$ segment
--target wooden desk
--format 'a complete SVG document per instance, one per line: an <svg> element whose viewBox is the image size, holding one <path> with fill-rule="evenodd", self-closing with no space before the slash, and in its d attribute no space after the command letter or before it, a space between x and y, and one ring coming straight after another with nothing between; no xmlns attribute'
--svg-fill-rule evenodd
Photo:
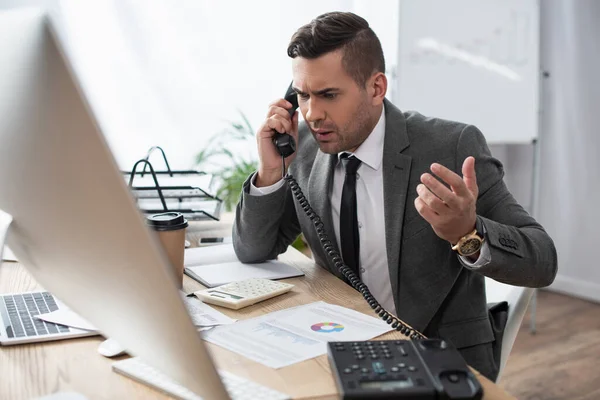
<svg viewBox="0 0 600 400"><path fill-rule="evenodd" d="M61 391L73 391L81 393L91 399L162 399L167 398L158 392L111 371L112 360L100 356L96 350L103 337L95 337L4 347L0 347L0 400L29 399ZM336 387L325 355L277 370L271 369L215 345L206 343L218 367L289 394L294 398L337 399ZM304 271L305 277L285 280L296 285L293 292L238 311L218 308L224 313L234 318L244 319L295 306L321 300L373 315L368 305L357 292L332 275L317 266L309 259L291 247L285 254L281 255L281 260L292 264ZM41 288L19 263L2 263L0 270L0 293L6 293L41 290ZM189 228L188 237L194 246L200 237L224 233L221 223L195 223ZM485 400L514 399L493 383L478 374L485 391ZM202 288L200 284L185 276L184 291L189 292ZM379 337L383 339L400 339L404 338L399 332L393 332Z"/></svg>

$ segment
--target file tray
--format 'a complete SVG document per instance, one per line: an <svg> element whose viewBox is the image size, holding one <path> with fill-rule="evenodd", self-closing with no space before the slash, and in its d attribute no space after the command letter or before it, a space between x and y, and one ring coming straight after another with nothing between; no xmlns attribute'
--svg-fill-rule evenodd
<svg viewBox="0 0 600 400"><path fill-rule="evenodd" d="M201 188L206 193L211 192L213 183L212 175L203 172L190 170L188 171L175 171L155 171L156 180L162 189L173 187L184 187ZM142 171L137 171L134 175L134 188L149 188L156 189L156 183L151 173ZM131 178L132 172L122 171L124 177L127 183Z"/></svg>
<svg viewBox="0 0 600 400"><path fill-rule="evenodd" d="M163 150L159 147L152 147L146 157L136 162L131 172L122 171L136 201L138 207L143 213L148 215L172 211L182 213L186 219L194 221L203 220L219 220L223 201L203 188L212 187L212 176L200 171L190 170L171 170ZM156 171L148 160L152 150L161 150L167 169L166 171ZM144 164L143 171L137 171L139 164Z"/></svg>
<svg viewBox="0 0 600 400"><path fill-rule="evenodd" d="M140 187L132 188L132 192L136 200L138 207L146 214L154 214L170 211L176 211L184 214L185 218L189 220L219 220L221 211L222 202L219 198L209 195L203 189L187 186L174 187L163 187L158 190L154 187ZM160 197L159 190L162 192L166 207L166 211L163 205Z"/></svg>

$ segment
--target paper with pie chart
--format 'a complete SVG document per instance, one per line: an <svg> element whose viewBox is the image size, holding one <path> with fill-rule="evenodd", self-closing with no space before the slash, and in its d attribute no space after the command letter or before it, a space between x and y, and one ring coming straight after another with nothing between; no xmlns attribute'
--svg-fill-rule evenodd
<svg viewBox="0 0 600 400"><path fill-rule="evenodd" d="M367 340L391 330L388 324L378 318L374 317L343 307L322 302L316 302L302 307L298 307L292 312L284 313L269 323L274 326L297 333L315 340L326 342L331 341L352 341Z"/></svg>
<svg viewBox="0 0 600 400"><path fill-rule="evenodd" d="M326 353L326 343L330 341L352 341L369 340L391 330L388 324L377 318L343 307L322 302L316 302L275 312L259 317L241 321L231 325L219 326L204 335L204 339L273 368L279 368L312 358Z"/></svg>

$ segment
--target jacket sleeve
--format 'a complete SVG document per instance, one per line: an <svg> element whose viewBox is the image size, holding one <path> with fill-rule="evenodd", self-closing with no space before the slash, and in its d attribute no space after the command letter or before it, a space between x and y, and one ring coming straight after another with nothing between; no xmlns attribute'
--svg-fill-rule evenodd
<svg viewBox="0 0 600 400"><path fill-rule="evenodd" d="M497 281L517 286L542 287L552 284L557 272L557 255L553 241L538 222L525 211L508 190L503 180L504 171L500 162L492 156L482 133L475 126L468 126L461 132L457 146L456 170L461 172L462 164L468 156L474 156L479 194L476 206L478 222L484 226L486 237L491 253L491 262L474 270Z"/></svg>
<svg viewBox="0 0 600 400"><path fill-rule="evenodd" d="M294 205L292 194L287 184L272 193L259 196L250 195L250 181L254 174L244 183L241 195L236 210L236 216L233 227L232 235L233 245L237 256L240 261L250 263L274 259L280 254L286 251L287 247L297 238L301 231Z"/></svg>

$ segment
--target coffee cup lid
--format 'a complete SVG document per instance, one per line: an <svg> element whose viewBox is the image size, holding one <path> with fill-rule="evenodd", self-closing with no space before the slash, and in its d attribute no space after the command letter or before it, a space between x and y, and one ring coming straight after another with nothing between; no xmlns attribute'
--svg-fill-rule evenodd
<svg viewBox="0 0 600 400"><path fill-rule="evenodd" d="M166 231L177 230L185 228L188 226L188 221L184 218L183 214L176 212L167 212L163 213L151 215L146 218L146 223L155 230L160 231Z"/></svg>

